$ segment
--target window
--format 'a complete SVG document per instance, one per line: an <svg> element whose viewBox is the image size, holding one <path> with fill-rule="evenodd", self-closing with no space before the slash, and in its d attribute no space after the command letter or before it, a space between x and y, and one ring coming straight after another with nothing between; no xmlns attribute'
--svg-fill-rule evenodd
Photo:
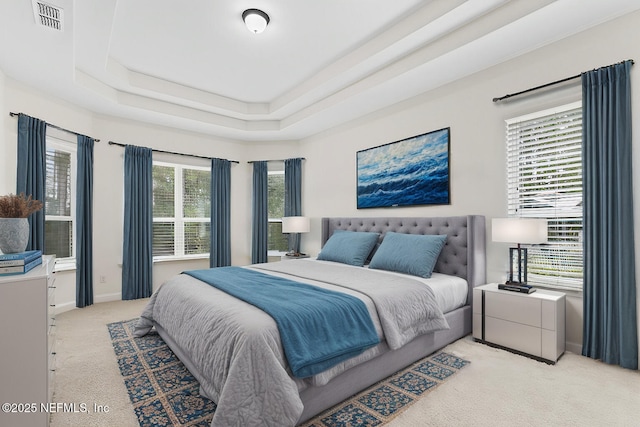
<svg viewBox="0 0 640 427"><path fill-rule="evenodd" d="M583 271L582 222L582 110L580 102L562 107L506 121L508 202L508 216L548 218L548 244L528 248L528 281L532 284L556 286L568 289L581 289Z"/></svg>
<svg viewBox="0 0 640 427"><path fill-rule="evenodd" d="M153 254L155 259L182 257L201 257L210 253L210 217L211 213L210 188L211 172L208 168L157 162L153 164Z"/></svg>
<svg viewBox="0 0 640 427"><path fill-rule="evenodd" d="M284 170L268 170L268 177L268 253L275 255L288 251L288 239L286 235L282 234L282 218L284 215L284 197L285 193L284 186Z"/></svg>
<svg viewBox="0 0 640 427"><path fill-rule="evenodd" d="M45 196L45 235L44 250L45 254L55 254L57 259L57 265L75 264L75 232L76 172L77 163L76 158L77 148L75 144L52 137L47 137L46 144L46 173Z"/></svg>

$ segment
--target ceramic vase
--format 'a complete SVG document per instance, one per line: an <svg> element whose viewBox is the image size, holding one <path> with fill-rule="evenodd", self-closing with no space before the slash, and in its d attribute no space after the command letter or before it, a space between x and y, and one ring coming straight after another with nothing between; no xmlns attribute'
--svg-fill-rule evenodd
<svg viewBox="0 0 640 427"><path fill-rule="evenodd" d="M0 218L0 250L5 254L24 252L28 243L30 229L29 227L28 218Z"/></svg>

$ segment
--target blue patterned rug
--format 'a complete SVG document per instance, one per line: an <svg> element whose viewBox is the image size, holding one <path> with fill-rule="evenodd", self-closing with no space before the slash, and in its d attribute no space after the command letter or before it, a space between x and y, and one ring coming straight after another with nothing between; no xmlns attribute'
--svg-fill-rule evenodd
<svg viewBox="0 0 640 427"><path fill-rule="evenodd" d="M209 426L216 407L215 403L199 395L199 384L155 331L141 338L133 338L133 330L137 319L107 324L120 369L140 426ZM423 359L321 414L304 424L305 427L350 427L381 426L397 416L413 403L430 392L470 362L444 352L440 352Z"/></svg>

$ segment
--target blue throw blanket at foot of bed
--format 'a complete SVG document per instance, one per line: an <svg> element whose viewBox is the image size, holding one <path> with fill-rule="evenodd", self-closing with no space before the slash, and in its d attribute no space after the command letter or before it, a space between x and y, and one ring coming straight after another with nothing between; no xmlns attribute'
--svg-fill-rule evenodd
<svg viewBox="0 0 640 427"><path fill-rule="evenodd" d="M284 351L293 375L300 378L311 376L323 371L378 344L379 340L372 320L364 302L353 296L239 267L221 267L212 269L184 271L189 275L259 308L270 315L275 321L279 330Z"/></svg>

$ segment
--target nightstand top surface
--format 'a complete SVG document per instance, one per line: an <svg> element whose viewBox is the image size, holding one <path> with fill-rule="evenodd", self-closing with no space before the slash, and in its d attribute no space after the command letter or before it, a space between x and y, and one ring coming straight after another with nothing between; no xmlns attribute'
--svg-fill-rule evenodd
<svg viewBox="0 0 640 427"><path fill-rule="evenodd" d="M282 255L281 258L283 260L288 260L305 259L310 258L310 256L305 254L304 255L292 256L286 255Z"/></svg>
<svg viewBox="0 0 640 427"><path fill-rule="evenodd" d="M536 288L535 292L529 294L512 291L504 290L499 289L497 283L491 283L484 285L475 287L474 289L503 293L510 295L522 297L533 297L541 299L552 300L557 300L565 297L565 294L561 292L544 289Z"/></svg>

